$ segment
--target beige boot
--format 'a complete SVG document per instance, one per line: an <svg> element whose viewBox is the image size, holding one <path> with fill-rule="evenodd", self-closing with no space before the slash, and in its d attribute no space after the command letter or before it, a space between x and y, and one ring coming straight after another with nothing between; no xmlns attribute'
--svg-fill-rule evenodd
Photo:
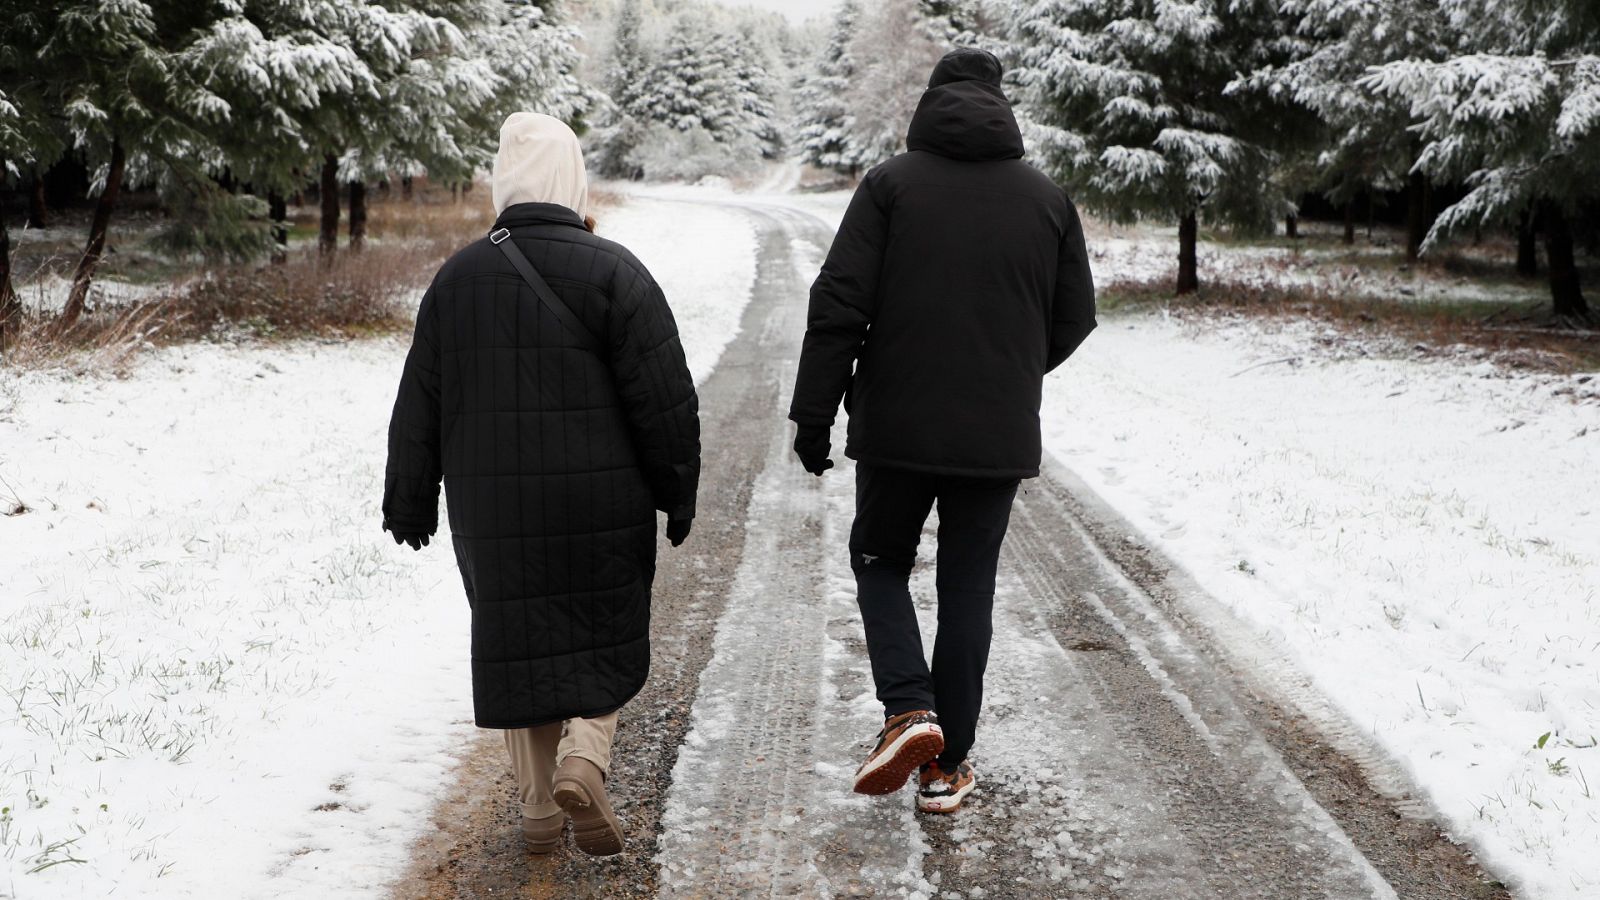
<svg viewBox="0 0 1600 900"><path fill-rule="evenodd" d="M580 850L591 855L606 856L621 853L623 849L623 834L621 826L611 807L604 785L604 772L592 762L580 757L568 757L557 769L553 784L553 798L572 820L575 841Z"/></svg>
<svg viewBox="0 0 1600 900"><path fill-rule="evenodd" d="M566 812L559 812L550 816L539 818L521 817L521 830L530 852L537 854L547 854L552 852L559 846L567 818Z"/></svg>

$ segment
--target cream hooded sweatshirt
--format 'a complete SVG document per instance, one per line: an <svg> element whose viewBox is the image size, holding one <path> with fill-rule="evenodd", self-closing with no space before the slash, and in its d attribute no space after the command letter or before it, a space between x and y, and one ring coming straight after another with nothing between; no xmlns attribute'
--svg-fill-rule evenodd
<svg viewBox="0 0 1600 900"><path fill-rule="evenodd" d="M552 203L571 209L581 217L589 216L588 182L579 141L572 129L559 119L543 114L517 112L508 117L500 131L500 143L492 174L492 199L497 217L512 205L531 202Z"/></svg>

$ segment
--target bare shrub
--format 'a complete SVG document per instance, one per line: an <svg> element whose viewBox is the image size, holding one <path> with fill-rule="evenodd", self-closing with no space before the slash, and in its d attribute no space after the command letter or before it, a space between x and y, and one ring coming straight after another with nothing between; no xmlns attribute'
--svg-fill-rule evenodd
<svg viewBox="0 0 1600 900"><path fill-rule="evenodd" d="M404 331L410 328L416 300L438 266L455 251L488 232L493 220L486 192L475 192L462 202L451 202L448 194L427 191L410 200L396 198L373 204L368 243L360 251L347 249L327 258L310 249L296 250L280 263L209 264L164 290L136 302L89 311L71 329L61 330L52 314L25 310L8 325L9 338L3 364L28 367L63 365L83 370L120 371L141 351L178 342L213 339L347 338Z"/></svg>

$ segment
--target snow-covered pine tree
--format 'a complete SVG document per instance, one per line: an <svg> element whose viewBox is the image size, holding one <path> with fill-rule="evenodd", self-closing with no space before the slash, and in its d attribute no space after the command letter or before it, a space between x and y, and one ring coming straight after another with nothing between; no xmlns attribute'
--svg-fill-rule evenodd
<svg viewBox="0 0 1600 900"><path fill-rule="evenodd" d="M1239 74L1286 61L1285 26L1273 0L1033 0L1015 7L1009 26L1021 50L1024 99L1045 143L1035 149L1043 166L1089 208L1120 222L1153 216L1179 223L1178 293L1198 289L1197 238L1200 220L1262 229L1293 208L1289 196L1270 187L1280 145L1305 136L1305 117L1258 92L1238 89Z"/></svg>
<svg viewBox="0 0 1600 900"><path fill-rule="evenodd" d="M783 157L787 144L781 128L778 108L780 88L778 80L771 74L777 66L770 49L763 44L759 35L754 33L736 32L730 36L734 58L732 74L742 116L741 129L758 142L762 159L773 160Z"/></svg>
<svg viewBox="0 0 1600 900"><path fill-rule="evenodd" d="M65 148L64 136L55 121L54 113L58 100L49 70L39 66L38 55L48 37L47 24L38 5L14 0L0 0L0 18L9 23L0 33L0 193L23 176L23 172L41 172L60 157ZM10 239L4 209L0 207L0 354L5 353L10 327L22 310L11 277Z"/></svg>
<svg viewBox="0 0 1600 900"><path fill-rule="evenodd" d="M854 116L847 99L857 69L852 51L860 7L858 0L842 0L835 12L827 43L817 57L814 70L803 79L797 90L797 145L804 160L810 164L855 178L860 173L861 161L851 141Z"/></svg>
<svg viewBox="0 0 1600 900"><path fill-rule="evenodd" d="M157 15L153 6L142 3L104 3L97 0L65 0L49 7L43 22L47 38L34 63L48 74L73 147L90 164L97 200L85 248L60 317L60 327L72 327L84 312L89 289L105 249L110 220L124 181L147 183L195 176L207 164L221 158L214 132L228 121L228 105L203 83L187 77L178 61L185 47L227 11L223 6L195 8L182 15Z"/></svg>
<svg viewBox="0 0 1600 900"><path fill-rule="evenodd" d="M1417 167L1438 179L1462 179L1471 191L1439 216L1426 240L1429 247L1450 233L1479 225L1515 223L1526 209L1536 208L1545 237L1554 316L1575 322L1591 318L1575 261L1575 229L1585 228L1585 217L1600 201L1600 12L1587 0L1439 0L1447 22L1465 36L1471 52L1442 61L1403 60L1387 63L1363 80L1364 86L1407 103L1425 144Z"/></svg>
<svg viewBox="0 0 1600 900"><path fill-rule="evenodd" d="M644 137L645 125L644 91L651 61L641 35L642 15L640 0L621 0L614 23L608 64L605 70L603 86L609 100L609 117L596 136L595 165L601 173L611 177L639 178L642 174L629 159Z"/></svg>
<svg viewBox="0 0 1600 900"><path fill-rule="evenodd" d="M933 37L919 0L883 0L874 4L861 16L850 53L857 63L856 74L845 97L853 116L848 130L851 159L863 168L870 168L903 150L908 125L927 83L931 71L945 50Z"/></svg>
<svg viewBox="0 0 1600 900"><path fill-rule="evenodd" d="M1285 94L1317 114L1329 135L1317 152L1315 181L1331 202L1347 210L1347 238L1353 235L1352 207L1358 195L1408 188L1413 201L1408 210L1408 256L1416 257L1429 224L1424 200L1428 191L1425 175L1412 169L1421 148L1416 136L1407 130L1411 118L1404 104L1361 87L1360 80L1370 67L1401 59L1441 60L1450 54L1451 31L1441 16L1437 0L1284 0L1282 10L1292 18L1295 49L1291 61L1251 72L1245 80L1254 87Z"/></svg>
<svg viewBox="0 0 1600 900"><path fill-rule="evenodd" d="M247 0L196 33L194 40L175 56L177 74L215 96L224 115L208 128L220 152L205 165L208 174L249 186L255 197L237 197L191 180L169 192L168 205L174 214L164 237L171 247L212 255L243 256L259 251L270 237L280 251L287 244L286 196L301 188L312 166L313 126L327 109L354 106L354 98L378 96L377 81L369 66L345 42L328 36L327 31L338 33L337 10L326 4L291 5ZM267 230L257 226L263 200L271 223Z"/></svg>
<svg viewBox="0 0 1600 900"><path fill-rule="evenodd" d="M761 109L764 87L751 81L750 72L741 59L748 49L735 36L718 28L715 20L697 9L680 16L664 49L645 77L638 108L647 119L684 132L699 127L720 143L730 144L747 140L758 140L764 119L770 119L770 104Z"/></svg>
<svg viewBox="0 0 1600 900"><path fill-rule="evenodd" d="M988 20L983 0L918 0L919 12L928 24L929 32L936 42L947 48L966 46L984 46L986 33L993 25Z"/></svg>

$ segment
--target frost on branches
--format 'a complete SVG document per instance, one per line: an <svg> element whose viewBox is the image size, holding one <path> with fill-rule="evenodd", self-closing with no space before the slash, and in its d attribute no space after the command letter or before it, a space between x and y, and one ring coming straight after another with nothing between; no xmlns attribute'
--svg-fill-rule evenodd
<svg viewBox="0 0 1600 900"><path fill-rule="evenodd" d="M305 186L309 176L319 174L324 200L323 246L335 247L340 182L352 186L352 244L360 242L356 207L368 178L426 172L448 178L465 178L489 160L500 118L518 108L535 108L576 119L589 97L574 78L576 33L555 21L553 0L432 0L402 4L364 0L236 0L194 5L182 16L158 15L147 3L80 0L40 6L7 0L0 15L9 25L0 35L0 76L20 113L36 107L53 111L43 128L18 146L6 135L5 158L46 167L70 151L90 166L97 203L87 244L61 317L69 327L81 315L122 186L156 186L170 211L169 246L206 255L254 256L268 247L265 209L281 220L284 196Z"/></svg>
<svg viewBox="0 0 1600 900"><path fill-rule="evenodd" d="M1440 216L1428 237L1428 245L1467 227L1513 221L1531 209L1546 239L1554 315L1583 321L1590 316L1574 259L1574 226L1600 197L1600 12L1587 0L1520 0L1510 3L1487 0L1440 0L1441 11L1461 32L1472 52L1442 61L1400 60L1375 68L1361 83L1381 96L1405 102L1425 145L1416 167L1436 178L1465 182L1470 192Z"/></svg>
<svg viewBox="0 0 1600 900"><path fill-rule="evenodd" d="M626 0L617 13L606 85L612 103L608 118L593 140L599 167L608 175L637 178L694 180L707 175L750 172L763 160L778 158L787 146L780 125L780 81L771 73L783 69L770 37L743 13L694 4L678 8L666 37L650 40L638 0Z"/></svg>
<svg viewBox="0 0 1600 900"><path fill-rule="evenodd" d="M1272 0L1037 0L1014 6L1008 25L1021 59L1018 73L1042 164L1087 207L1121 222L1153 216L1180 221L1179 293L1199 287L1194 254L1199 219L1260 228L1292 209L1291 197L1272 180L1282 149L1305 137L1304 114L1291 103L1238 82L1239 75L1287 61L1292 50L1283 18Z"/></svg>
<svg viewBox="0 0 1600 900"><path fill-rule="evenodd" d="M851 138L854 121L853 111L846 99L857 68L851 48L860 11L859 0L842 0L837 9L827 43L816 61L815 70L804 78L797 93L797 147L806 163L852 177L859 175L863 162Z"/></svg>

